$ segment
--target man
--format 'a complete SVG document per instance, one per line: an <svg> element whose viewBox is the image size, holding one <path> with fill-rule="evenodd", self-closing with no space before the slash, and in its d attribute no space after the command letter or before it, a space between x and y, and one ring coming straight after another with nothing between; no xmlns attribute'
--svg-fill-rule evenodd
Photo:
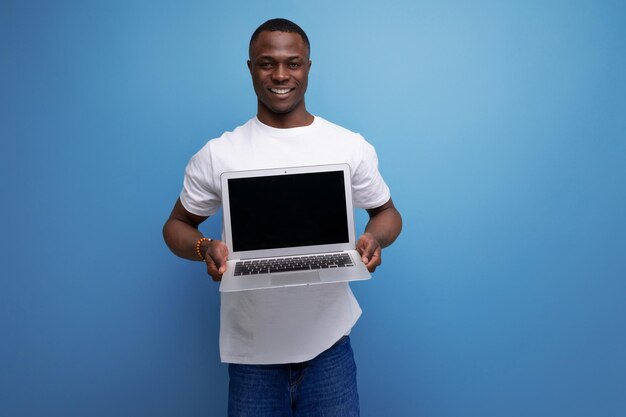
<svg viewBox="0 0 626 417"><path fill-rule="evenodd" d="M186 169L183 189L163 230L165 241L176 255L193 260L203 260L212 279L218 282L225 271L228 249L222 241L203 238L197 226L217 211L221 203L220 174L229 171L338 163L349 163L351 170L354 204L367 210L371 218L357 244L357 249L368 269L373 272L381 263L381 250L392 243L401 232L401 218L390 197L389 189L378 172L376 152L362 137L309 113L304 104L310 67L310 42L300 27L286 19L272 19L259 27L250 39L248 64L258 102L257 116L236 129L208 142L190 161ZM229 364L229 415L272 416L308 415L359 416L359 409L355 367L348 334L360 315L361 310L347 283L329 284L221 294L220 352L222 361Z"/></svg>

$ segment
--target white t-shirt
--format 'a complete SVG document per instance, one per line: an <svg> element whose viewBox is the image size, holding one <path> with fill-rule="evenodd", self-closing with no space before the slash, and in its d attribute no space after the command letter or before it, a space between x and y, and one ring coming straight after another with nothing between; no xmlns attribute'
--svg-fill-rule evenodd
<svg viewBox="0 0 626 417"><path fill-rule="evenodd" d="M220 176L223 172L256 169L340 163L348 163L351 168L352 193L355 206L367 209L379 207L390 199L389 190L378 170L378 161L374 148L359 135L318 117L309 126L286 129L277 129L263 124L255 117L236 129L208 142L190 161L186 169L183 189L180 195L181 204L191 213L202 216L214 215L221 205L221 194ZM361 310L348 283L329 284L226 293L221 294L220 350L221 360L228 363L263 364L297 363L312 359L331 346L351 329L360 316Z"/></svg>

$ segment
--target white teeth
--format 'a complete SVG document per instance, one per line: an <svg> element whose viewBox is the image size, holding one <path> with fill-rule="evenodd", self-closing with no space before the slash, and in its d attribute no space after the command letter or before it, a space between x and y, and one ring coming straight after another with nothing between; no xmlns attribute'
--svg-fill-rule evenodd
<svg viewBox="0 0 626 417"><path fill-rule="evenodd" d="M276 94L285 94L291 91L290 89L276 89L272 88L271 91Z"/></svg>

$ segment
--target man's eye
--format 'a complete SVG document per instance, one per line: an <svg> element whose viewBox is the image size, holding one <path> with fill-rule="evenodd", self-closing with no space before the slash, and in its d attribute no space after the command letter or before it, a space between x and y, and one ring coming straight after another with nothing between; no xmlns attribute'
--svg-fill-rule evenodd
<svg viewBox="0 0 626 417"><path fill-rule="evenodd" d="M291 69L296 69L300 67L300 64L298 63L290 63L289 66Z"/></svg>
<svg viewBox="0 0 626 417"><path fill-rule="evenodd" d="M265 69L273 67L272 66L272 64L267 62L266 63L262 63L261 62L260 67Z"/></svg>

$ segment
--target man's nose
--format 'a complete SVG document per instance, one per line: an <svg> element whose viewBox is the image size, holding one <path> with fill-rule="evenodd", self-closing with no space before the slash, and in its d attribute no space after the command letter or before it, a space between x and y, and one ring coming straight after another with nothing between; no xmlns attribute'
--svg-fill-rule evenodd
<svg viewBox="0 0 626 417"><path fill-rule="evenodd" d="M282 82L288 80L289 76L288 72L285 66L281 65L277 65L272 73L272 77L274 81L278 82Z"/></svg>

